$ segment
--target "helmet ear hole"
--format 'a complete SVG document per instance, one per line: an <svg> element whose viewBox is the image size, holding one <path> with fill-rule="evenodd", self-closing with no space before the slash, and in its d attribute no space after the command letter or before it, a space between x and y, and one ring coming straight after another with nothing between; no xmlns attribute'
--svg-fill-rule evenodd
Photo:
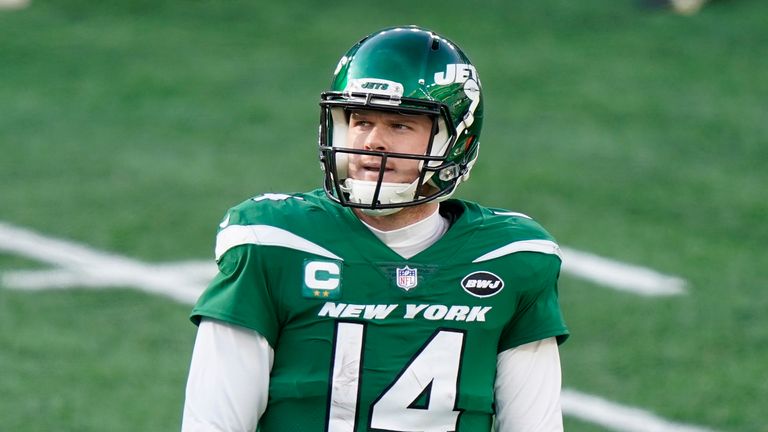
<svg viewBox="0 0 768 432"><path fill-rule="evenodd" d="M476 135L472 135L467 138L467 139L464 145L464 150L465 154L470 155L474 152L478 146L476 144L477 137ZM470 159L474 159L477 157L475 156L474 156Z"/></svg>

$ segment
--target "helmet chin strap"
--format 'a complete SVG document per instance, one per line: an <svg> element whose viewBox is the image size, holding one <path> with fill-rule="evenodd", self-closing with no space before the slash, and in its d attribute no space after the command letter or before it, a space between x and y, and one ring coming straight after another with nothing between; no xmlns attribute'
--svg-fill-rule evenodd
<svg viewBox="0 0 768 432"><path fill-rule="evenodd" d="M394 214L398 212L404 208L401 207L399 208L375 209L360 208L359 211L367 215L377 217L382 216L386 216Z"/></svg>
<svg viewBox="0 0 768 432"><path fill-rule="evenodd" d="M404 183L394 183L382 182L378 198L379 204L395 204L413 201L418 179L410 184ZM375 181L369 181L347 178L343 183L342 190L349 194L349 201L360 204L373 204L373 199L377 184ZM364 213L374 216L384 216L396 213L403 208L398 206L397 208L375 209L359 209Z"/></svg>
<svg viewBox="0 0 768 432"><path fill-rule="evenodd" d="M382 182L377 201L381 204L390 204L407 203L419 198L414 196L419 180L417 179L410 183L400 183ZM369 181L346 178L341 185L342 192L349 194L349 200L354 203L372 205L377 183L376 181ZM394 207L396 208L374 209L359 208L364 213L373 216L384 216L396 213L403 209L403 207ZM441 202L451 197L461 179L460 178L448 193L434 199L432 202ZM429 172L424 177L423 184L428 185L431 178L435 173Z"/></svg>

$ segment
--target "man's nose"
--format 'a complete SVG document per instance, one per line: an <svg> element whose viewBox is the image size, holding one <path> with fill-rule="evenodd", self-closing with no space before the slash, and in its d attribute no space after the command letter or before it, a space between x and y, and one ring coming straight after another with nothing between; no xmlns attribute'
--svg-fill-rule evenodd
<svg viewBox="0 0 768 432"><path fill-rule="evenodd" d="M386 133L382 125L374 125L366 136L364 144L366 150L381 151L386 151L388 148L388 139Z"/></svg>

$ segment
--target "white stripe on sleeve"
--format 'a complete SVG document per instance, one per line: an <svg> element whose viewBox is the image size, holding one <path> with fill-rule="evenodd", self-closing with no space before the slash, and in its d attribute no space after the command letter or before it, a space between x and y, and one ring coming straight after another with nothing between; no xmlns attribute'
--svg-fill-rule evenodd
<svg viewBox="0 0 768 432"><path fill-rule="evenodd" d="M559 246L554 242L547 240L526 240L513 242L485 254L472 261L475 263L491 260L503 256L519 252L533 252L557 255L562 261L562 255Z"/></svg>
<svg viewBox="0 0 768 432"><path fill-rule="evenodd" d="M227 250L240 245L249 244L284 247L311 253L332 259L343 260L343 259L324 248L302 237L280 228L268 225L230 225L219 232L216 239L215 256L217 262Z"/></svg>

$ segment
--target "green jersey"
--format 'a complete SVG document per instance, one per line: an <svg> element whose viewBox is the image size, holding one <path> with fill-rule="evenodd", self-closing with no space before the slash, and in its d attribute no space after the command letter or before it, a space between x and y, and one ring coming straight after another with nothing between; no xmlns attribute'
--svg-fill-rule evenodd
<svg viewBox="0 0 768 432"><path fill-rule="evenodd" d="M558 303L559 248L550 235L528 217L459 200L441 202L440 213L451 222L450 228L434 245L406 260L386 246L347 208L334 203L319 190L304 194L268 194L253 198L230 210L220 225L215 253L220 271L192 311L193 323L206 316L255 330L267 339L275 354L270 379L268 404L258 426L261 432L462 431L488 431L491 427L497 354L512 347L555 336L561 343L568 335Z"/></svg>

